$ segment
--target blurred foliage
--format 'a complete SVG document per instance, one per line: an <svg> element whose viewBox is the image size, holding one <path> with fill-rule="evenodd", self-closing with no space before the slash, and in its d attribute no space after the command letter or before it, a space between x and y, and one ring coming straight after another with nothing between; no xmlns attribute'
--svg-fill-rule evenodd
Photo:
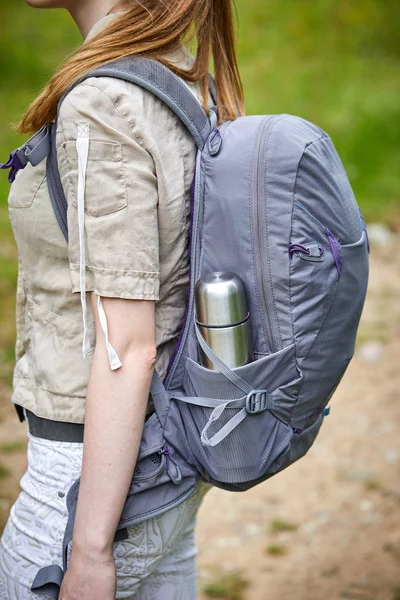
<svg viewBox="0 0 400 600"><path fill-rule="evenodd" d="M223 600L244 600L244 595L250 583L245 579L241 573L236 571L230 571L230 572L219 574L210 582L204 586L203 591L205 595L211 598L217 598Z"/></svg>
<svg viewBox="0 0 400 600"><path fill-rule="evenodd" d="M400 1L393 0L237 0L239 19L239 52L248 113L290 113L299 115L317 123L331 135L346 168L359 203L367 220L383 220L400 229L400 42ZM80 37L66 10L32 10L21 0L0 0L0 158L6 159L10 150L24 140L14 132L9 124L17 122L29 102L43 86L53 71L80 42ZM16 264L16 253L7 214L8 185L4 174L0 180L0 321L8 325L0 328L0 347L10 348L14 340L13 319ZM8 349L3 356L11 355Z"/></svg>

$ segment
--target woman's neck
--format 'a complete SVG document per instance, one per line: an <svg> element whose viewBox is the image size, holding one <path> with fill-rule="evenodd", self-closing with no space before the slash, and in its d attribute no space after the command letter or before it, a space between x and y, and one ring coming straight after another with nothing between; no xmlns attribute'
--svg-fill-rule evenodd
<svg viewBox="0 0 400 600"><path fill-rule="evenodd" d="M77 0L73 7L68 9L72 17L76 23L83 37L86 38L89 32L97 21L111 13L119 10L123 10L126 6L127 2L123 0L87 0L83 3L82 0Z"/></svg>

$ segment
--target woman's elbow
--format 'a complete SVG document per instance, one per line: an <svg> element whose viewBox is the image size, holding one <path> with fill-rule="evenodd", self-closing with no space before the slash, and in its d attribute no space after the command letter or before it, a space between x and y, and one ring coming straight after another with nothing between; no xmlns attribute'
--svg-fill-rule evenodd
<svg viewBox="0 0 400 600"><path fill-rule="evenodd" d="M156 363L157 353L156 347L152 345L144 344L141 345L136 342L127 346L124 351L123 355L127 361L133 360L136 364L140 363L150 368L154 368Z"/></svg>

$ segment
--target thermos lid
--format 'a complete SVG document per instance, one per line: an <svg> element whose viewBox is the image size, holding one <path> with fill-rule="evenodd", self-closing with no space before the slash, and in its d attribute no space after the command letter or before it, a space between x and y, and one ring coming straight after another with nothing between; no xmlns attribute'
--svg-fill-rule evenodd
<svg viewBox="0 0 400 600"><path fill-rule="evenodd" d="M195 288L196 319L199 324L210 327L216 327L231 326L242 322L246 320L248 316L248 308L245 288L243 283L239 277L233 273L220 271L209 273L197 281Z"/></svg>

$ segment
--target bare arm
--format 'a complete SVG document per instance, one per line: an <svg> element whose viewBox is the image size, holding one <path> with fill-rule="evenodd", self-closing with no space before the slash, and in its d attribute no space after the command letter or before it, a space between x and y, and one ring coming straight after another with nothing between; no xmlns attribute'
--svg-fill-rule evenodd
<svg viewBox="0 0 400 600"><path fill-rule="evenodd" d="M78 550L109 553L112 548L113 539L123 508L137 459L156 354L155 337L155 302L146 300L128 300L116 298L101 298L107 317L110 339L124 366L113 372L109 366L104 336L98 320L97 305L97 296L92 292L92 305L96 330L96 343L87 393L82 474L73 539L73 547Z"/></svg>

